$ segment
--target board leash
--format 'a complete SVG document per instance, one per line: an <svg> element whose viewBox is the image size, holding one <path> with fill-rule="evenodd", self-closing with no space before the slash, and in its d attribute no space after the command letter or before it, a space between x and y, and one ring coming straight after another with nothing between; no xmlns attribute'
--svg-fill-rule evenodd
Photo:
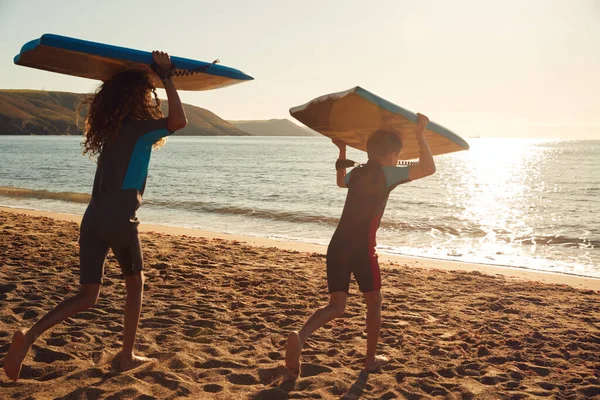
<svg viewBox="0 0 600 400"><path fill-rule="evenodd" d="M214 65L220 63L220 59L215 59L212 63L190 70L181 69L177 70L177 68L174 64L173 67L176 70L173 74L174 77L184 77L189 76L200 73L205 73L208 69L209 68Z"/></svg>
<svg viewBox="0 0 600 400"><path fill-rule="evenodd" d="M354 161L349 159L344 159L346 160L339 160L344 162L340 164L340 166L344 166L346 168L351 168L357 166L361 166L366 165ZM417 166L420 162L416 161L399 160L397 164L399 166Z"/></svg>
<svg viewBox="0 0 600 400"><path fill-rule="evenodd" d="M420 163L417 161L413 161L399 160L397 165L402 166L416 166Z"/></svg>

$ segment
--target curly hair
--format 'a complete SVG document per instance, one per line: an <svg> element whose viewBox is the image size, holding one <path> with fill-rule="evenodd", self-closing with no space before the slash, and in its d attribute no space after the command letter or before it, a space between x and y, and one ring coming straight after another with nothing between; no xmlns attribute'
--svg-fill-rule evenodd
<svg viewBox="0 0 600 400"><path fill-rule="evenodd" d="M114 144L117 140L124 121L162 118L161 103L157 96L156 89L148 72L133 70L128 70L114 75L100 85L96 92L83 99L77 107L77 117L81 115L84 107L89 107L84 122L84 129L83 154L88 154L92 157L101 154L102 150ZM153 145L155 149L163 145L165 141L164 137ZM152 92L154 99L150 96Z"/></svg>

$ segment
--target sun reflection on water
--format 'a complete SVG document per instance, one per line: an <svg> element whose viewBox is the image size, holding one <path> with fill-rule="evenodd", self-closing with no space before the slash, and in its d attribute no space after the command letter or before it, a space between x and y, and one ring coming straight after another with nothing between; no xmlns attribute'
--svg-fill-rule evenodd
<svg viewBox="0 0 600 400"><path fill-rule="evenodd" d="M547 187L545 174L552 170L557 150L556 146L545 146L545 141L516 140L512 139L481 139L473 142L471 150L445 159L445 166L438 169L438 179L445 185L446 203L454 212L453 216L461 222L458 234L449 236L446 243L460 240L461 246L453 252L459 254L476 250L481 254L505 255L506 252L520 252L524 250L532 254L536 253L536 246L540 240L552 240L552 236L560 237L561 231L553 230L552 225L558 225L562 217L553 211L543 212L554 199L543 194L550 192L559 193L562 187ZM535 231L533 227L547 226L545 232ZM432 236L439 240L439 232L431 232ZM478 232L473 232L473 226L478 228ZM462 232L468 228L471 232ZM506 242L514 246L507 247Z"/></svg>

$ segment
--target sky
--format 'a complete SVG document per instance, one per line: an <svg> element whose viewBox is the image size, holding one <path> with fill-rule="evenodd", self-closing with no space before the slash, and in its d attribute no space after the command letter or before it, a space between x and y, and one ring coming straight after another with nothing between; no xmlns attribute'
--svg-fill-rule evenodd
<svg viewBox="0 0 600 400"><path fill-rule="evenodd" d="M174 55L206 61L220 59L221 64L239 69L255 77L254 81L211 91L181 93L183 102L207 108L226 120L290 118L288 109L325 94L345 90L358 85L411 111L423 113L462 136L545 137L577 139L600 139L600 0L502 0L409 1L399 0L311 0L199 1L63 0L54 2L31 0L0 0L0 89L32 89L90 92L98 85L95 81L16 66L12 60L23 44L47 32L142 50L160 49Z"/></svg>

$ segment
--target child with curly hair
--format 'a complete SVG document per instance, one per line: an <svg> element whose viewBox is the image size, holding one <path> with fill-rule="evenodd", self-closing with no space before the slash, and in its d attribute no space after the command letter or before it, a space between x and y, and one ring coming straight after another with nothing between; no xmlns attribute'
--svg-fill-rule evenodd
<svg viewBox="0 0 600 400"><path fill-rule="evenodd" d="M3 368L10 379L16 381L19 377L23 361L34 342L46 331L75 314L94 306L98 299L104 271L104 265L109 249L113 251L124 276L126 291L124 322L123 349L117 356L118 365L122 371L130 369L150 360L136 355L133 350L142 304L144 282L142 250L138 233L139 219L135 216L144 192L151 152L165 143L165 137L186 126L187 122L184 110L171 77L173 67L167 53L155 51L153 55L153 70L164 83L169 105L169 116L163 119L151 72L144 70L128 70L116 74L102 84L97 92L82 102L78 108L78 112L84 105L89 107L85 122L84 153L98 158L92 196L80 226L80 293L64 300L29 329L22 329L15 332L8 352L3 362Z"/></svg>

